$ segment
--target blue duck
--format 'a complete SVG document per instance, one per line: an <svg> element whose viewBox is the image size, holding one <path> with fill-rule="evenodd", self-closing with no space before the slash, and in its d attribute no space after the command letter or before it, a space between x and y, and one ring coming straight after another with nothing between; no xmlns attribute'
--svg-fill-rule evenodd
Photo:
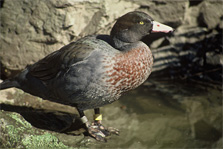
<svg viewBox="0 0 223 149"><path fill-rule="evenodd" d="M17 74L14 78L3 81L0 85L0 89L4 89L14 87L21 89L26 92L39 97L52 101L73 106L77 108L81 119L89 135L97 140L105 141L106 136L112 132L118 134L118 130L114 129L107 130L101 123L102 117L99 109L101 106L109 104L119 99L122 94L139 86L148 78L152 70L153 60L152 54L148 46L140 40L145 36L154 32L164 32L166 33L173 32L173 28L155 21L146 13L137 11L133 11L122 16L117 20L112 29L110 35L93 35L87 36L69 44L54 52L30 66L24 69L21 73ZM94 109L95 115L94 123L90 123L83 112L88 109Z"/></svg>

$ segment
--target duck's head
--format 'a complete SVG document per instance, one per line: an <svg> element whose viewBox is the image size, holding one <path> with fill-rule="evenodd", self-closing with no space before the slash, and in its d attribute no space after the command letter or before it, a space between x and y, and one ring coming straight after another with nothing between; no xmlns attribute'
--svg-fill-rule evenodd
<svg viewBox="0 0 223 149"><path fill-rule="evenodd" d="M172 32L175 30L173 28L155 21L147 14L143 12L135 11L131 12L130 12L120 17L117 21L113 27L111 31L111 36L113 41L114 47L119 48L127 44L136 42L142 39L144 36L149 34L153 32L163 32L167 33Z"/></svg>

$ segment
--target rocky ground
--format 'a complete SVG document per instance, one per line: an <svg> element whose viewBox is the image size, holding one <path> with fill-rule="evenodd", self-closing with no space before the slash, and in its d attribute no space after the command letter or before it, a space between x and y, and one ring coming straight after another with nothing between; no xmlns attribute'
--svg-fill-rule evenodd
<svg viewBox="0 0 223 149"><path fill-rule="evenodd" d="M92 138L83 136L83 130L75 128L80 127L78 121L70 128L71 135L60 133L64 127L68 127L77 113L75 108L65 106L43 100L24 93L20 90L10 89L0 92L0 148L25 148L50 147L54 148L79 147L90 147L94 148L101 147L133 147L143 148L154 147L159 148L182 147L190 147L211 148L222 147L222 102L221 92L222 88L223 44L222 40L223 18L222 1L214 0L190 0L174 1L156 0L152 1L108 0L51 0L45 1L37 0L33 1L25 0L0 0L0 54L1 76L2 80L12 77L24 68L63 46L84 36L92 34L109 34L111 28L117 18L126 13L134 10L143 11L151 15L155 20L171 26L176 29L172 35L154 34L146 37L142 40L151 47L155 58L153 72L150 79L160 81L150 85L151 81L146 83L141 90L146 90L144 94L138 90L125 97L128 102L118 102L110 106L106 107L104 111L108 117L105 121L106 125L117 125L123 132L119 137L111 136L111 143L106 144L95 142ZM166 80L173 80L170 84L189 81L192 86L196 84L206 89L199 92L185 89L187 93L180 91L170 92L171 85L164 85ZM129 107L137 104L130 96L141 99L149 108L136 107L129 111ZM159 94L174 97L166 99L171 103L166 103ZM164 119L159 115L171 110ZM137 113L137 111L144 108L148 110ZM154 91L154 86L163 86ZM145 133L144 126L151 136ZM128 130L124 125L129 122ZM171 129L165 133L160 133L167 129ZM93 111L88 111L89 118ZM178 121L182 121L182 123L171 124ZM155 93L154 101L151 92ZM159 105L164 107L156 109ZM126 107L130 101L132 104ZM119 117L113 117L118 113ZM151 120L145 122L145 118ZM172 127L166 127L167 123ZM167 140L172 137L176 139ZM132 117L137 118L132 121ZM172 119L177 120L172 123ZM206 134L215 134L209 136ZM118 119L117 123L114 119ZM154 129L147 128L149 126Z"/></svg>

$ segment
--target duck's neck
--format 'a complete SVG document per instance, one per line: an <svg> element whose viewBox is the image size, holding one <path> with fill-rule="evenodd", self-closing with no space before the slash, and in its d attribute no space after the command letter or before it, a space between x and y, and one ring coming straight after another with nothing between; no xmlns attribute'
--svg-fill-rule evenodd
<svg viewBox="0 0 223 149"><path fill-rule="evenodd" d="M131 45L132 44L134 43L130 42L125 42L115 37L112 37L112 46L117 49L121 51L124 51L126 48L127 47Z"/></svg>

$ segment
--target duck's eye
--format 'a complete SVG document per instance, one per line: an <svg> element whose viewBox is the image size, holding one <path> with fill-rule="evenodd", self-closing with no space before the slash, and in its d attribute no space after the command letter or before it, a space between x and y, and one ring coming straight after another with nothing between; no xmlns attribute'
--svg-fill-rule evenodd
<svg viewBox="0 0 223 149"><path fill-rule="evenodd" d="M139 24L142 25L145 23L142 21L140 21Z"/></svg>

